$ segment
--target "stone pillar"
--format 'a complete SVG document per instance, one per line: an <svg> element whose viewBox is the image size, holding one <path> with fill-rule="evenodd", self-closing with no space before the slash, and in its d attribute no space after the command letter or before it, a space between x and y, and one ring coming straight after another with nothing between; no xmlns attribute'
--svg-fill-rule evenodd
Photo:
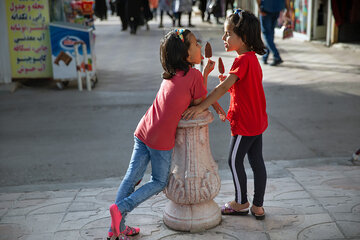
<svg viewBox="0 0 360 240"><path fill-rule="evenodd" d="M221 185L220 178L218 174L218 167L213 158L210 149L209 141L208 124L212 122L214 118L210 111L205 111L193 120L180 120L177 130L174 152L172 161L173 169L169 177L169 181L168 185L164 191L166 195L170 200L166 203L163 219L165 224L169 227L176 230L195 232L202 231L217 226L221 221L221 212L219 207L213 200L218 193Z"/></svg>

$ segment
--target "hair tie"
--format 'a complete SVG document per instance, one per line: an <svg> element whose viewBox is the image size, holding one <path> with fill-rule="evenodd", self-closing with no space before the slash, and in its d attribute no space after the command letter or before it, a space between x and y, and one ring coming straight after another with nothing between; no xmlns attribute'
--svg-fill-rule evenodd
<svg viewBox="0 0 360 240"><path fill-rule="evenodd" d="M175 29L174 31L180 39L183 43L184 42L183 31L184 33L185 29Z"/></svg>
<svg viewBox="0 0 360 240"><path fill-rule="evenodd" d="M239 8L235 10L234 13L235 14L237 14L239 16L240 20L241 21L243 17L242 14L244 12L246 12L242 9Z"/></svg>

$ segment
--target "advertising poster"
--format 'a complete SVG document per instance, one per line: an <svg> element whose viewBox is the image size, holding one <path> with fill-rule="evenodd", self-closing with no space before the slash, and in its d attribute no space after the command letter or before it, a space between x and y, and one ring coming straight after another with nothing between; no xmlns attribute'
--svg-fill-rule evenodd
<svg viewBox="0 0 360 240"><path fill-rule="evenodd" d="M82 45L77 45L79 54L78 60L82 62L80 69L82 76L85 76L85 62L87 65L87 69L90 73L90 77L95 74L93 54L93 38L92 29L87 27L82 26L77 24L63 23L50 23L51 46L52 52L53 76L55 80L67 80L76 79L77 75L74 44L76 42L83 41L86 45L86 49L87 59L83 63L84 55Z"/></svg>
<svg viewBox="0 0 360 240"><path fill-rule="evenodd" d="M50 40L48 27L49 21L49 17L48 0L6 0L6 9L8 29L11 67L12 73L12 78L51 78L52 76Z"/></svg>
<svg viewBox="0 0 360 240"><path fill-rule="evenodd" d="M296 32L306 34L307 32L308 9L308 0L293 0L291 1L290 2L294 13L292 21L293 23L293 28Z"/></svg>

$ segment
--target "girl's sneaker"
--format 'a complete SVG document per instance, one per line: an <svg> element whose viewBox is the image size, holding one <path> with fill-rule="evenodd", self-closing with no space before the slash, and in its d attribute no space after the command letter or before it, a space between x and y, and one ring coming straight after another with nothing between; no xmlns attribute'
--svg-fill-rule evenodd
<svg viewBox="0 0 360 240"><path fill-rule="evenodd" d="M140 228L133 227L127 226L126 225L126 229L121 233L127 236L131 236L138 235L140 231Z"/></svg>
<svg viewBox="0 0 360 240"><path fill-rule="evenodd" d="M108 235L107 240L130 240L130 238L125 235L122 234L120 235L119 236L115 238L113 235L110 237Z"/></svg>
<svg viewBox="0 0 360 240"><path fill-rule="evenodd" d="M126 239L130 239L128 238L119 238L122 236L134 236L139 234L140 230L140 228L130 227L131 226L126 226L126 229L122 232L121 233L118 239L117 237L115 240ZM111 232L108 232L108 235L107 240L111 240L111 238L115 235Z"/></svg>
<svg viewBox="0 0 360 240"><path fill-rule="evenodd" d="M122 217L121 213L118 208L116 204L112 204L110 207L111 223L111 228L112 232L116 237L120 235L120 223L122 219Z"/></svg>

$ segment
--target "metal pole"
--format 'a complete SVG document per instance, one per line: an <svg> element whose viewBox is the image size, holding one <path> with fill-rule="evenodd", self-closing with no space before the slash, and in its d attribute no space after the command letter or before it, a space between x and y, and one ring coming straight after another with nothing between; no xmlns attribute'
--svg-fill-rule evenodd
<svg viewBox="0 0 360 240"><path fill-rule="evenodd" d="M75 58L76 64L76 68L78 80L78 90L81 91L83 90L82 84L81 73L81 64L79 64L80 62L78 58L79 58L78 45L82 43L78 42L75 42L77 43L74 43Z"/></svg>

